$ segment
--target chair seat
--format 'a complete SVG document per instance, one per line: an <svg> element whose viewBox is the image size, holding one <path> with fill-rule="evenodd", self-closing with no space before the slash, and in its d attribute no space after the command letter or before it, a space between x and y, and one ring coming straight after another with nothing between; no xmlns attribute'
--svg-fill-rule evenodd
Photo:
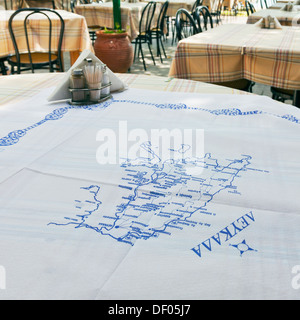
<svg viewBox="0 0 300 320"><path fill-rule="evenodd" d="M278 101L285 102L287 100L293 100L294 98L294 90L290 90L284 89L279 88L271 87L272 97L273 99Z"/></svg>
<svg viewBox="0 0 300 320"><path fill-rule="evenodd" d="M36 52L38 53L33 53L31 54L32 58L32 62L35 64L39 64L48 63L49 61L49 54L47 53L40 53ZM25 53L26 54L20 54L20 60L21 64L30 64L29 55ZM11 56L7 59L13 63L17 63L17 59L15 55L13 56ZM58 57L56 54L51 54L51 61L55 61Z"/></svg>
<svg viewBox="0 0 300 320"><path fill-rule="evenodd" d="M253 82L250 81L245 79L241 79L239 80L223 82L214 83L214 84L223 86L236 89L238 90L249 91L253 85Z"/></svg>
<svg viewBox="0 0 300 320"><path fill-rule="evenodd" d="M294 94L294 90L283 89L272 87L271 86L271 90L273 90L277 92L278 93L284 94L286 95L293 96Z"/></svg>

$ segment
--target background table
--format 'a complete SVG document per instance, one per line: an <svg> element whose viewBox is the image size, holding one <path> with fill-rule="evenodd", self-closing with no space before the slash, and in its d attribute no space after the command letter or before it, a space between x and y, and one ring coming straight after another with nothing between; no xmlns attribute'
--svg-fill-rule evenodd
<svg viewBox="0 0 300 320"><path fill-rule="evenodd" d="M93 50L85 18L77 14L76 14L62 10L57 10L61 15L65 23L65 28L62 46L62 52L70 52L71 64L78 58L80 52L86 49ZM29 19L35 23L32 23L31 31L29 35L29 41L33 50L47 50L48 46L48 37L40 36L44 32L43 28L48 28L48 23L45 17L39 15ZM7 10L0 10L0 56L5 56L15 53L12 42L10 38L8 27L8 21L13 11ZM24 37L22 38L19 37L18 42L20 47L20 51L26 51L26 42ZM55 44L57 45L56 37L58 36L58 32L53 32L53 48L55 51ZM20 17L15 19L14 25L21 24L24 22ZM58 21L55 17L53 24L55 27L55 20Z"/></svg>
<svg viewBox="0 0 300 320"><path fill-rule="evenodd" d="M180 41L176 50L174 58L172 62L169 75L173 77L203 81L212 83L230 81L236 80L244 78L256 82L280 88L295 90L300 90L300 28L284 27L275 30L263 29L256 25L247 24L241 25L227 24L196 35Z"/></svg>
<svg viewBox="0 0 300 320"><path fill-rule="evenodd" d="M113 13L113 9L112 2L108 2L106 3L99 3L83 5L77 5L75 8L75 12L85 17L87 22L88 26L97 26L109 28L114 28ZM136 38L139 32L139 24L143 8L146 6L146 3L141 2L135 3L131 3L121 2L121 12L122 28L127 31L132 40L133 39ZM156 21L157 15L156 15L153 20Z"/></svg>
<svg viewBox="0 0 300 320"><path fill-rule="evenodd" d="M268 7L268 9L280 9L284 8L287 4L288 3L277 2L273 4ZM299 11L300 9L300 5L294 5L293 8Z"/></svg>
<svg viewBox="0 0 300 320"><path fill-rule="evenodd" d="M0 248L1 282L0 299L61 299L138 300L261 299L299 299L295 271L300 259L299 209L300 205L298 194L300 177L299 152L300 110L265 97L253 95L222 94L219 87L189 81L133 75L121 75L130 82L129 89L120 93L113 93L113 98L100 104L79 106L73 106L64 101L47 104L46 97L60 81L62 74L37 74L0 77L0 88L6 87L6 93L1 90L0 121ZM129 141L136 130L149 133L152 129L204 130L204 156L193 158L186 156L189 140L179 149L170 148L172 152L182 154L184 161L158 158L155 144L148 145L144 136L137 142L151 149L150 163L140 155L136 158L128 157L124 163L102 165L95 160L101 144L99 133L116 131L120 122L128 124ZM21 88L23 96L16 92L16 84L27 82ZM3 270L6 270L6 288L3 290ZM140 86L143 81L145 89L134 89L132 85ZM201 172L190 170L194 168L203 168ZM206 93L210 87L216 92ZM167 90L161 93L159 86ZM6 99L16 94L15 99Z"/></svg>
<svg viewBox="0 0 300 320"><path fill-rule="evenodd" d="M260 10L250 15L247 20L247 23L251 24L255 23L261 19L262 18L269 16L269 15L277 18L281 25L286 26L292 26L292 25L296 26L300 20L300 14L297 10L297 12L292 12L275 9L263 9L265 10Z"/></svg>

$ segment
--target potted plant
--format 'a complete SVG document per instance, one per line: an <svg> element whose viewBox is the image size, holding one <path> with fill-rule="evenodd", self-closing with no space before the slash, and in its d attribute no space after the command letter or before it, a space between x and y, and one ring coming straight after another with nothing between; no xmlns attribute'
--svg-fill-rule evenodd
<svg viewBox="0 0 300 320"><path fill-rule="evenodd" d="M97 38L94 44L94 48L96 56L104 63L114 72L123 73L127 72L133 62L134 53L132 44L128 34L122 27L121 18L121 7L120 0L113 0L113 7L114 29L110 30L107 29L96 31Z"/></svg>

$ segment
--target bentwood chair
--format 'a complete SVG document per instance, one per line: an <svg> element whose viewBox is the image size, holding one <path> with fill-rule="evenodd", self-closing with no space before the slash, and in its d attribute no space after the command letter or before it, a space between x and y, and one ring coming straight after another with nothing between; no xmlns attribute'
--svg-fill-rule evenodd
<svg viewBox="0 0 300 320"><path fill-rule="evenodd" d="M215 24L218 25L221 23L221 14L223 6L223 4L224 0L218 0L217 6L213 9L215 10L210 10L210 13L213 18L214 20L215 18Z"/></svg>
<svg viewBox="0 0 300 320"><path fill-rule="evenodd" d="M23 5L23 1L25 0L4 0L4 4L5 10L15 10L21 8Z"/></svg>
<svg viewBox="0 0 300 320"><path fill-rule="evenodd" d="M166 13L169 5L169 1L165 1L161 7L161 8L157 21L156 27L155 27L151 29L151 37L152 39L156 39L157 47L157 56L159 56L161 60L161 62L163 62L161 48L163 52L166 59L167 58L162 39L164 38L164 33L166 18Z"/></svg>
<svg viewBox="0 0 300 320"><path fill-rule="evenodd" d="M194 19L190 13L186 10L186 9L182 8L178 10L176 14L175 21L176 34L178 41L179 41L192 35L194 35L200 32L201 32L198 28Z"/></svg>
<svg viewBox="0 0 300 320"><path fill-rule="evenodd" d="M193 4L191 11L189 13L194 19L194 21L196 21L195 12L197 7L202 5L203 1L204 0L195 0L195 2ZM175 23L176 17L175 17L173 18L172 19L172 44L173 44L175 39L179 39L178 38L176 35L176 30Z"/></svg>
<svg viewBox="0 0 300 320"><path fill-rule="evenodd" d="M135 46L134 59L134 62L137 56L139 58L140 52L141 54L145 72L147 70L142 46L143 44L147 44L153 61L154 65L156 65L154 57L152 52L151 45L151 28L152 22L156 8L156 2L152 1L151 1L147 3L142 12L141 18L139 24L139 35L131 42L136 45Z"/></svg>
<svg viewBox="0 0 300 320"><path fill-rule="evenodd" d="M208 21L211 29L212 27L213 29L213 20L209 10L206 6L200 6L196 8L194 16L196 21L198 25L199 30L205 31L208 30Z"/></svg>
<svg viewBox="0 0 300 320"><path fill-rule="evenodd" d="M46 8L55 9L55 1L53 0L26 0L26 4L27 4L29 8L35 8L37 7L42 8Z"/></svg>
<svg viewBox="0 0 300 320"><path fill-rule="evenodd" d="M256 13L256 10L254 6L250 1L246 0L245 1L245 6L247 14L247 16L248 16L254 13L255 11Z"/></svg>
<svg viewBox="0 0 300 320"><path fill-rule="evenodd" d="M31 70L32 74L36 69L47 69L51 72L58 71L63 72L62 54L61 50L64 32L64 20L58 12L52 9L44 8L22 8L15 11L11 16L8 23L9 32L14 46L15 54L8 57L8 61L11 66L12 73L15 73L15 67L18 74L24 71ZM39 16L45 20L45 28L40 32L44 33L39 36L41 37L45 37L45 43L48 43L47 51L32 51L29 34L31 29L30 24L30 18ZM26 43L26 52L20 51L19 46L19 41L25 41ZM54 32L58 36L55 47L53 48L54 43L53 36ZM16 21L18 17L22 17L23 21L22 27ZM54 20L57 26L54 31Z"/></svg>
<svg viewBox="0 0 300 320"><path fill-rule="evenodd" d="M0 73L3 75L7 75L7 68L5 64L6 60L7 62L7 57L3 57L5 58L0 58Z"/></svg>
<svg viewBox="0 0 300 320"><path fill-rule="evenodd" d="M292 100L293 102L294 96L295 91L293 90L282 89L273 87L271 87L272 99L279 101L284 102L287 100Z"/></svg>

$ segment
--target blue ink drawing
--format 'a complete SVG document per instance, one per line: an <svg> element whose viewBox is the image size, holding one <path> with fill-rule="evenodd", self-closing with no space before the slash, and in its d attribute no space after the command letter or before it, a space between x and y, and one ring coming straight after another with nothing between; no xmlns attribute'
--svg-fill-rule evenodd
<svg viewBox="0 0 300 320"><path fill-rule="evenodd" d="M107 185L100 186L96 185L81 188L85 201L75 200L75 208L80 212L72 217L65 217L63 222L52 222L48 225L63 226L71 226L77 229L82 228L93 230L102 236L107 236L119 242L134 245L135 241L139 239L146 240L164 235L169 236L186 228L209 228L213 222L216 214L209 209L209 204L216 196L225 191L230 192L238 187L234 183L236 179L240 179L243 174L250 166L252 157L248 155L242 155L240 159L216 159L209 152L202 158L186 158L179 160L170 159L162 160L155 152L150 142L145 142L141 146L149 156L132 159L127 159L120 165L123 173L117 188L110 191L114 196L118 198L114 210L109 212L103 206L101 198L101 192ZM188 169L189 165L203 169L200 175L191 175ZM182 150L188 150L190 146L186 145L175 151L182 154ZM234 196L241 196L237 191Z"/></svg>
<svg viewBox="0 0 300 320"><path fill-rule="evenodd" d="M235 248L239 251L241 258L243 254L249 251L253 251L257 252L258 251L254 249L249 246L246 242L246 240L243 240L243 241L237 244L231 244L229 245Z"/></svg>
<svg viewBox="0 0 300 320"><path fill-rule="evenodd" d="M105 109L113 103L123 103L138 104L148 106L152 106L160 109L179 110L197 110L203 112L207 112L213 115L218 116L229 116L231 117L244 116L265 115L279 118L291 122L295 124L300 124L300 119L299 119L292 115L287 114L285 115L279 115L272 113L258 110L246 111L242 111L237 108L233 108L217 109L213 110L205 108L197 107L189 107L183 103L154 103L148 102L123 99L118 100L118 99L111 98L111 99L105 102L98 104L93 105L73 106L67 106L60 108L56 109L52 112L44 117L45 118L34 124L24 129L18 129L10 132L4 137L0 138L0 147L6 147L11 146L17 144L24 135L29 131L35 128L39 127L48 121L61 119L72 109L80 109L92 111L94 110Z"/></svg>

